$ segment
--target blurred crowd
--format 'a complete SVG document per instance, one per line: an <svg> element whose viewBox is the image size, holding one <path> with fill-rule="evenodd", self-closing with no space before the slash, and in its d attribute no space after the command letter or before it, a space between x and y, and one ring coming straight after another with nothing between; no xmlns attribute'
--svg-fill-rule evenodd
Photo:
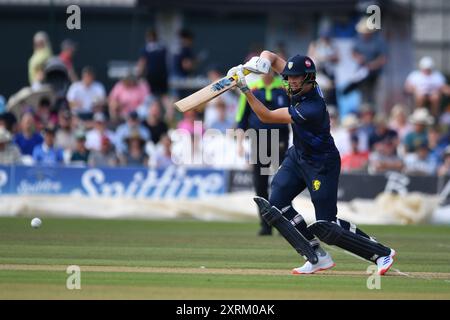
<svg viewBox="0 0 450 320"><path fill-rule="evenodd" d="M137 56L136 65L108 91L96 77L96 71L91 66L83 66L79 75L73 61L78 49L77 44L69 39L62 41L59 54L54 54L48 35L40 30L33 38L33 53L28 62L29 87L37 92L48 84L63 83L54 90L55 94L47 96L43 95L32 105L21 106L20 112L3 111L0 116L0 164L24 164L110 166L134 166L164 168L173 164L172 156L174 145L171 133L176 129L182 129L194 136L194 121L202 120L201 132L212 127L223 133L228 129L236 128L235 117L239 101L238 92L229 91L198 109L181 114L173 107L173 102L197 90L192 88L170 88L169 78L186 79L197 74L201 63L194 50L194 35L188 30L180 30L178 51L170 53L153 29L145 35L145 42ZM423 57L405 80L404 91L407 103L393 105L389 114L381 114L376 105L376 86L388 60L387 46L381 34L367 28L367 24L361 22L356 26L357 34L350 57L341 57L335 43L330 29L321 30L318 38L309 45L308 53L316 63L318 70L317 80L323 91L329 107L332 135L341 154L343 172L366 172L374 174L390 171L429 175L450 175L450 88L444 75L436 69L432 57ZM347 86L337 89L335 83L337 64L344 58L353 60L357 68ZM337 95L350 93L356 90L362 94L362 100L357 110L343 112L337 101ZM207 76L210 82L220 79L225 71L216 66L209 66ZM67 79L50 76L49 65L62 70ZM281 43L274 51L287 58L284 47ZM252 51L248 56L260 54L257 48Z"/></svg>

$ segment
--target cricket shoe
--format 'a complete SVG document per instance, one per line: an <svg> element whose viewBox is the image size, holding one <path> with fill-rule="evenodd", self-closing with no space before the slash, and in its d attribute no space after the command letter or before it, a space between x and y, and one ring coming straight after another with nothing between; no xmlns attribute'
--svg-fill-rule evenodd
<svg viewBox="0 0 450 320"><path fill-rule="evenodd" d="M383 275L387 272L394 262L394 258L396 254L395 250L393 249L391 249L391 251L390 255L378 258L376 262L378 267L378 273L379 275Z"/></svg>
<svg viewBox="0 0 450 320"><path fill-rule="evenodd" d="M331 268L335 266L335 264L331 257L329 253L325 253L327 254L324 256L319 256L318 254L318 259L319 261L315 264L310 263L312 262L307 261L303 266L296 268L292 269L292 274L296 275L307 274L312 274L319 271L323 271Z"/></svg>

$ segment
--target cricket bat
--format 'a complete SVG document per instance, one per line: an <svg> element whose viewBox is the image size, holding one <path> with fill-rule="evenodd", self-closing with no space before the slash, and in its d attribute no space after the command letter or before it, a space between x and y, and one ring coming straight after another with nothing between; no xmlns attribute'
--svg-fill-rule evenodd
<svg viewBox="0 0 450 320"><path fill-rule="evenodd" d="M201 89L190 95L176 102L175 101L175 105L180 112L185 112L195 108L211 100L221 94L236 86L237 82L237 76L233 76L231 77L225 77L218 80ZM243 74L247 75L251 72L245 69Z"/></svg>

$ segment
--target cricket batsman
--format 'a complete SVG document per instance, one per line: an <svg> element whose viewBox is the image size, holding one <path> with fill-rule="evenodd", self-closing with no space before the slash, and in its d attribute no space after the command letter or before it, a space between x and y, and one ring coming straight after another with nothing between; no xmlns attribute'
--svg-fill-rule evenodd
<svg viewBox="0 0 450 320"><path fill-rule="evenodd" d="M330 254L321 248L319 240L331 245L337 246L376 264L379 276L385 274L394 262L395 250L383 245L356 227L353 223L337 218L337 194L340 171L340 156L330 132L330 120L324 99L316 81L316 69L313 61L307 56L295 55L287 61L269 51L263 51L260 56L253 57L243 65L236 66L229 70L227 76L238 76L237 86L246 97L248 103L263 123L291 124L293 132L293 146L289 148L285 158L272 181L269 200L256 196L254 199L268 224L274 226L280 233L306 261L304 265L292 270L292 274L309 274L332 268L335 264ZM244 73L245 69L255 73L267 74L271 68L283 77L290 102L290 106L271 110L258 100L247 85ZM306 188L308 188L315 209L316 221L308 226L301 215L292 207L292 200Z"/></svg>

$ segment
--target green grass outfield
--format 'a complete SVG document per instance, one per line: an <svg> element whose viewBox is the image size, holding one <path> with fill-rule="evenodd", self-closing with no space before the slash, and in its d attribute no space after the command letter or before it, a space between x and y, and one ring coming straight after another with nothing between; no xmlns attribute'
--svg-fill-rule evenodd
<svg viewBox="0 0 450 320"><path fill-rule="evenodd" d="M450 226L365 226L366 231L397 250L397 261L387 275L381 278L381 289L369 290L366 285L368 277L366 270L370 264L333 247L328 247L337 265L329 272L306 276L294 276L289 273L291 269L300 265L302 261L284 239L278 235L260 238L256 236L257 223L237 223L182 221L152 221L65 219L45 218L41 229L31 229L29 218L0 218L0 299L354 299L450 299ZM81 269L81 290L67 290L66 285L68 265L78 265Z"/></svg>

